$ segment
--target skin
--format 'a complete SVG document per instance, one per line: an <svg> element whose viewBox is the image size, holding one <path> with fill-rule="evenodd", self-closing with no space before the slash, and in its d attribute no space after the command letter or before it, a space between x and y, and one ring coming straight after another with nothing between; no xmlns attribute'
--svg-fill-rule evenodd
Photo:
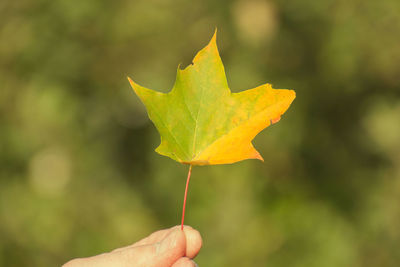
<svg viewBox="0 0 400 267"><path fill-rule="evenodd" d="M129 246L119 248L112 251L91 257L74 259L63 265L63 267L107 267L111 266L116 267L140 267L144 266L149 267L194 267L198 265L192 259L196 257L200 250L202 245L202 239L198 231L189 226L184 226L183 232L179 226L175 226L171 228L157 231L145 238Z"/></svg>

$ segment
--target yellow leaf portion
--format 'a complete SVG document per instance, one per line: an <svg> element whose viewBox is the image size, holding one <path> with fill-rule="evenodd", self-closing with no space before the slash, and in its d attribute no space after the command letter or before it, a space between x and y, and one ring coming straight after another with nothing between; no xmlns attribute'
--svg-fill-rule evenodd
<svg viewBox="0 0 400 267"><path fill-rule="evenodd" d="M243 108L238 110L239 115L232 118L234 120L241 116L245 116L249 118L242 122L234 128L211 144L192 161L187 163L193 165L203 165L228 164L247 159L258 159L263 161L262 157L259 153L253 146L251 142L258 133L272 124L280 120L280 116L288 109L295 96L294 90L287 90L283 89L275 90L268 84L256 88L231 95L237 104L237 106ZM251 112L248 110L251 106Z"/></svg>

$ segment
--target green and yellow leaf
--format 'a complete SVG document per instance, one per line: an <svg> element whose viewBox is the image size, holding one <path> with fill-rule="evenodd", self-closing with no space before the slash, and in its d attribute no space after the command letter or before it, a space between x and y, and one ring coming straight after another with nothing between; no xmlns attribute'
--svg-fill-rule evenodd
<svg viewBox="0 0 400 267"><path fill-rule="evenodd" d="M273 89L270 84L265 84L255 88L232 94L228 86L224 69L217 47L215 33L210 43L195 56L193 63L184 69L178 67L176 81L172 90L168 93L162 93L140 86L128 78L133 89L146 107L148 114L161 136L161 143L156 150L159 154L167 156L181 163L196 165L227 164L247 159L263 159L251 142L258 133L273 123L277 122L295 98L295 91L285 89Z"/></svg>

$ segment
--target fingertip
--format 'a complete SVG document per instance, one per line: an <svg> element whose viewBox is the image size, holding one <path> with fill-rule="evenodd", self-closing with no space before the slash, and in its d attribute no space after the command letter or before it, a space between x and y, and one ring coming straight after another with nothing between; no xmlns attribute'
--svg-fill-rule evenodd
<svg viewBox="0 0 400 267"><path fill-rule="evenodd" d="M202 246L202 238L199 232L199 231L196 230L189 226L184 226L184 231L186 239L186 256L190 258L194 258L199 252Z"/></svg>

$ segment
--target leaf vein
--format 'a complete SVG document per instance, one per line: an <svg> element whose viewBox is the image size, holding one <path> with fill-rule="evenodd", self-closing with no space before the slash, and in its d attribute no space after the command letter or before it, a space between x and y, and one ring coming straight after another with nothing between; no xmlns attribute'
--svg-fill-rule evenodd
<svg viewBox="0 0 400 267"><path fill-rule="evenodd" d="M197 135L198 123L198 119L200 111L202 107L204 91L204 86L201 86L201 92L200 96L199 105L195 121L195 126L193 138L193 146L192 151L193 149L192 159L194 158L195 154L195 147Z"/></svg>

